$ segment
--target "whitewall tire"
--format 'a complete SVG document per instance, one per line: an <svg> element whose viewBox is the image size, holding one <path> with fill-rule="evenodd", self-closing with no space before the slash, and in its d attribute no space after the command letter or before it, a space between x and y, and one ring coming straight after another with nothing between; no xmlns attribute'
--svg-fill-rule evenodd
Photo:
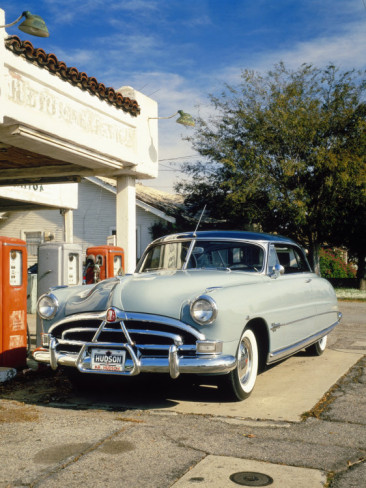
<svg viewBox="0 0 366 488"><path fill-rule="evenodd" d="M249 396L253 390L255 385L258 372L258 349L256 337L253 331L249 328L244 330L239 343L236 356L236 368L227 375L222 378L222 383L228 395L233 399L238 401L243 400Z"/></svg>
<svg viewBox="0 0 366 488"><path fill-rule="evenodd" d="M311 355L318 356L322 355L326 348L327 342L327 335L323 337L318 341L314 344L307 348L307 350Z"/></svg>

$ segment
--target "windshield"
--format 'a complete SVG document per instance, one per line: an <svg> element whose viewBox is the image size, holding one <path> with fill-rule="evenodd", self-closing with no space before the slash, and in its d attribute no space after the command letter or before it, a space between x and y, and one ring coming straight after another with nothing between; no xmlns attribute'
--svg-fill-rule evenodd
<svg viewBox="0 0 366 488"><path fill-rule="evenodd" d="M192 241L185 241L163 242L150 248L138 267L137 272L142 272L165 269L171 269L175 270L205 268L226 269L255 272L261 272L263 268L264 258L264 250L261 246L247 242L225 241L198 240L194 242L194 248L190 250Z"/></svg>

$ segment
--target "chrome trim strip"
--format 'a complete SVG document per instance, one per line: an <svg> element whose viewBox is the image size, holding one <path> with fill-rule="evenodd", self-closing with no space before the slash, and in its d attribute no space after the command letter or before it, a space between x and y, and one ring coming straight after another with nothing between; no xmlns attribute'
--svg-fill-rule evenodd
<svg viewBox="0 0 366 488"><path fill-rule="evenodd" d="M177 334L166 332L151 330L136 329L132 329L131 331L130 329L130 334L136 334L149 335L159 337L163 337L168 338L174 341L175 345L179 346L183 344L183 341L181 337ZM136 347L140 347L141 345L136 343Z"/></svg>
<svg viewBox="0 0 366 488"><path fill-rule="evenodd" d="M333 310L331 311L324 312L316 314L315 314L298 319L295 320L287 323L275 323L271 324L270 329L274 332L281 327L290 325L295 324L301 322L305 320L309 320L314 318L332 313L332 314L335 313L339 315L340 312L336 311L337 310Z"/></svg>
<svg viewBox="0 0 366 488"><path fill-rule="evenodd" d="M149 351L153 350L168 351L171 346L167 344L166 345L156 344L140 344L134 346L139 350L143 351L145 350ZM59 346L60 345L82 346L86 343L84 341L70 340L61 340L63 339L57 341ZM177 345L178 351L181 352L189 352L196 351L196 345ZM111 347L118 349L122 343L98 342L97 345L105 346L113 344ZM209 353L196 353L199 354L211 354Z"/></svg>
<svg viewBox="0 0 366 488"><path fill-rule="evenodd" d="M267 364L270 364L292 355L296 352L316 342L323 337L331 332L338 323L338 321L333 324L327 328L293 345L273 352L268 354L267 359Z"/></svg>
<svg viewBox="0 0 366 488"><path fill-rule="evenodd" d="M72 328L64 330L61 335L61 340L59 340L60 343L64 343L66 341L67 343L68 339L66 337L67 334L71 333L73 334L75 333L92 332L96 333L94 332L98 329L89 327L87 328ZM71 339L70 338L70 342L72 342L75 340ZM78 342L83 342L81 341L75 341Z"/></svg>
<svg viewBox="0 0 366 488"><path fill-rule="evenodd" d="M150 335L152 336L168 338L172 340L178 346L183 344L182 338L177 334L167 332L151 330L143 329L132 329L129 334L125 334L128 343L132 345L137 345L130 338L130 334ZM94 332L94 336L97 329L93 328L71 328L73 329L68 329L63 332L59 341L60 344L66 344L70 343L79 344L84 344L85 341L74 340L72 339L67 339L66 335L70 333L87 332ZM119 329L103 328L102 332L115 333L126 332Z"/></svg>
<svg viewBox="0 0 366 488"><path fill-rule="evenodd" d="M163 325L167 325L179 328L192 335L196 337L197 340L205 340L205 335L199 332L193 327L180 321L176 319L173 319L169 317L150 314L138 313L133 313L127 312L126 315L125 320L137 321L148 322L152 322L157 323Z"/></svg>
<svg viewBox="0 0 366 488"><path fill-rule="evenodd" d="M67 340L62 339L58 339L58 344L63 345L69 345L82 346L84 343L84 341L75 340L65 339Z"/></svg>
<svg viewBox="0 0 366 488"><path fill-rule="evenodd" d="M87 320L104 320L106 315L106 311L102 312L91 312L72 315L65 317L61 320L52 324L48 331L48 333L52 333L53 329L56 328L61 325L66 324L70 322L84 321Z"/></svg>
<svg viewBox="0 0 366 488"><path fill-rule="evenodd" d="M99 336L102 331L107 323L104 319L99 326L92 339L92 343L97 343L98 341Z"/></svg>
<svg viewBox="0 0 366 488"><path fill-rule="evenodd" d="M186 258L181 269L184 270L186 270L188 265L188 263L191 257L192 252L196 242L195 238L192 238L192 239L189 246L186 256Z"/></svg>
<svg viewBox="0 0 366 488"><path fill-rule="evenodd" d="M135 343L131 338L129 332L126 327L123 321L120 321L120 323L121 329L125 336L128 342L132 347L133 345L134 347ZM104 329L105 331L105 328Z"/></svg>

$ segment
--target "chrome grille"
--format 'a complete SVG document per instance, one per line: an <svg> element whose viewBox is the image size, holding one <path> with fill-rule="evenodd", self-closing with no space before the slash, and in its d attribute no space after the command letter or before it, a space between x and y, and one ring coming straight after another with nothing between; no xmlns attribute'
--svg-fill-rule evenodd
<svg viewBox="0 0 366 488"><path fill-rule="evenodd" d="M168 356L170 346L175 345L189 354L195 350L196 341L203 338L202 334L185 324L162 317L155 321L153 316L144 315L142 320L138 314L130 314L134 317L110 323L105 322L100 318L96 319L84 318L79 314L76 321L69 317L64 321L54 325L49 332L58 340L58 352L66 352L79 353L84 343L94 342L98 344L108 343L109 347L118 346L129 343L139 356Z"/></svg>

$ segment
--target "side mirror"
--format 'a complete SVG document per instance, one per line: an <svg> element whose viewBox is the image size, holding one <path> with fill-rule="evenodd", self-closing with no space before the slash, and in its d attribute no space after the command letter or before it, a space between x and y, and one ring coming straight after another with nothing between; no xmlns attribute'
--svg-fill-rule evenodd
<svg viewBox="0 0 366 488"><path fill-rule="evenodd" d="M272 269L272 274L271 272L270 277L275 279L279 277L279 276L284 274L285 272L285 268L280 264L276 264Z"/></svg>

